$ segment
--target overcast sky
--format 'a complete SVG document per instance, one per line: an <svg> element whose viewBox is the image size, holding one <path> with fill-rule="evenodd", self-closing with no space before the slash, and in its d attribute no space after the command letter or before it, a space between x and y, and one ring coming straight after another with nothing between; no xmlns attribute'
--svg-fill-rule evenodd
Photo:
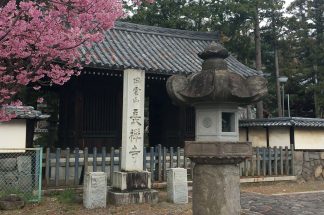
<svg viewBox="0 0 324 215"><path fill-rule="evenodd" d="M285 7L286 7L294 0L285 0Z"/></svg>

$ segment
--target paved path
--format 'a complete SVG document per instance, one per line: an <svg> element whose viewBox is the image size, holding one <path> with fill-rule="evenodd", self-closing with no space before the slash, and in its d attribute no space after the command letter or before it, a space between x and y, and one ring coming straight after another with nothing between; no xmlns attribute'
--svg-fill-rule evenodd
<svg viewBox="0 0 324 215"><path fill-rule="evenodd" d="M264 195L253 193L241 193L241 203L243 211L248 215L256 214L269 215L324 215L324 192L317 193L311 193L276 195Z"/></svg>

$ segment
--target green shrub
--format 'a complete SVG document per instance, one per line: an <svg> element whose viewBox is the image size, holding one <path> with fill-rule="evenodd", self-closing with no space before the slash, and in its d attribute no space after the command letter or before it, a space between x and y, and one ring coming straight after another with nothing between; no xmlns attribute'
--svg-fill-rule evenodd
<svg viewBox="0 0 324 215"><path fill-rule="evenodd" d="M67 189L62 192L61 191L57 197L58 201L61 203L71 204L72 203L76 203L77 198L77 194L75 190L71 189Z"/></svg>

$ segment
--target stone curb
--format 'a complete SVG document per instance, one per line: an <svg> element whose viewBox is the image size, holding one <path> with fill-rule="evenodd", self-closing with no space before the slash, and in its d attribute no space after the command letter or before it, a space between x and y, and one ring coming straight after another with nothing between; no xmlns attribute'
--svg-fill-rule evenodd
<svg viewBox="0 0 324 215"><path fill-rule="evenodd" d="M295 181L297 180L297 176L272 176L267 177L256 177L242 178L240 179L240 183L249 183L262 182L266 182L283 181Z"/></svg>
<svg viewBox="0 0 324 215"><path fill-rule="evenodd" d="M324 190L320 190L318 191L312 191L298 192L288 193L284 193L270 194L273 196L277 196L292 195L305 194L320 193L324 193Z"/></svg>

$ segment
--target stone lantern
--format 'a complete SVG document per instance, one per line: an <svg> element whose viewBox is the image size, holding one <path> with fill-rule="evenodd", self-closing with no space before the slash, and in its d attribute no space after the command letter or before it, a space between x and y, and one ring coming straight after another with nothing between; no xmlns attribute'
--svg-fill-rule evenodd
<svg viewBox="0 0 324 215"><path fill-rule="evenodd" d="M242 77L242 76L229 70L225 60L229 55L227 50L217 43L212 43L198 56L204 60L202 67L202 71L193 74L188 77L177 75L170 77L167 82L167 89L170 96L174 102L180 105L190 105L195 107L196 117L196 137L195 141L189 141L185 143L185 155L195 162L193 186L193 214L197 214L212 215L216 214L223 215L240 214L239 163L245 159L252 156L252 148L251 143L245 142L239 142L238 113L238 105L245 105L259 101L267 92L266 80L261 76Z"/></svg>

